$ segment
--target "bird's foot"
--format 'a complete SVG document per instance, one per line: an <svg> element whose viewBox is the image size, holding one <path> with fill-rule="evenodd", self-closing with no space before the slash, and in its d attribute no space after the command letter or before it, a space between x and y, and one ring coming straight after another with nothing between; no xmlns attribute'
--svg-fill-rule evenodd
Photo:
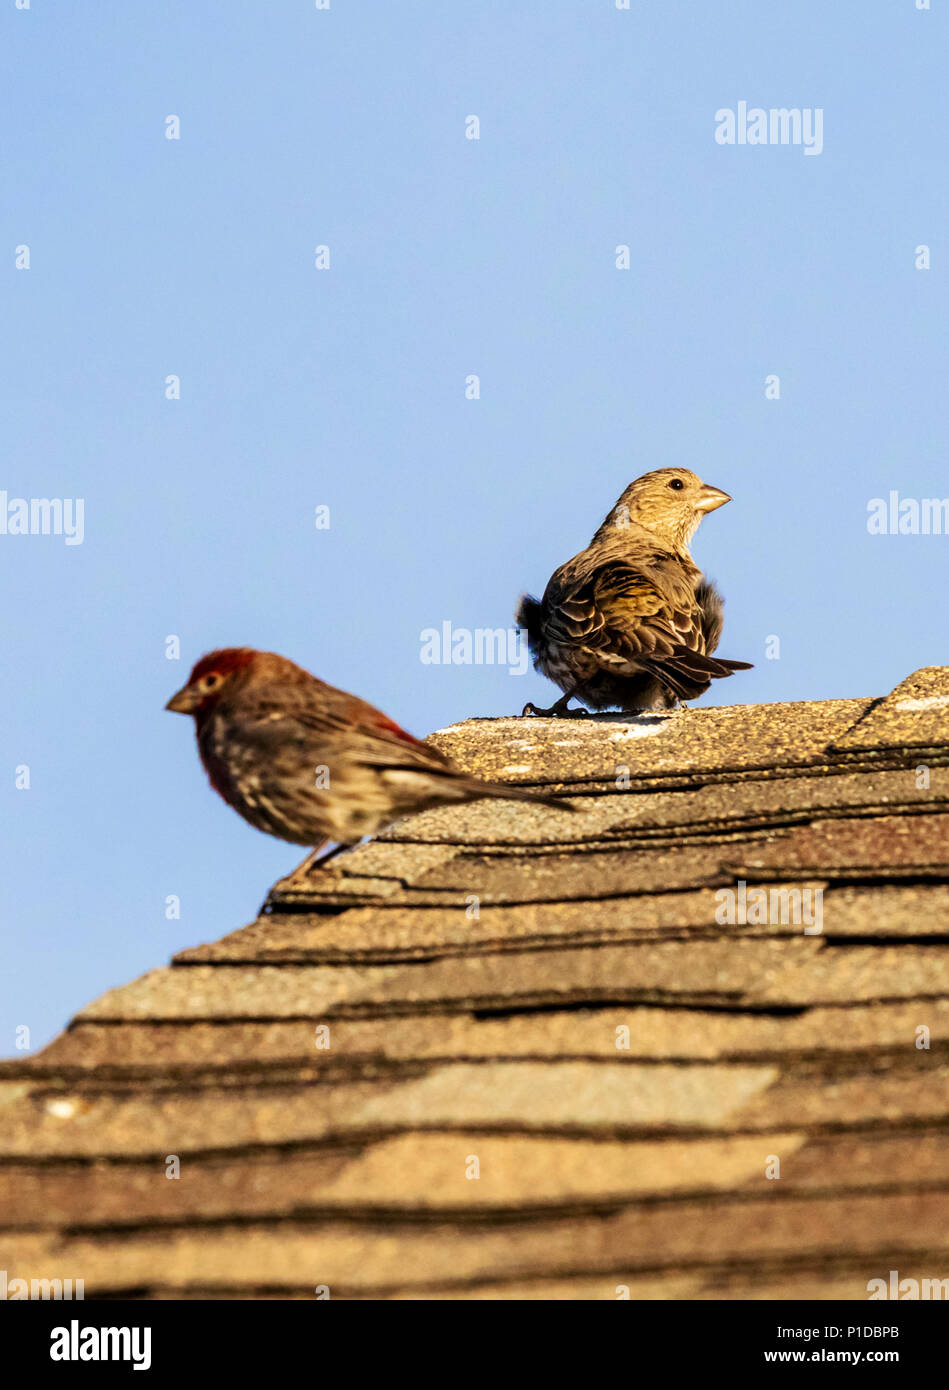
<svg viewBox="0 0 949 1390"><path fill-rule="evenodd" d="M565 696L548 708L539 708L529 701L522 710L522 716L555 717L572 718L587 717L589 712L584 707L569 708L569 701L572 696Z"/></svg>
<svg viewBox="0 0 949 1390"><path fill-rule="evenodd" d="M284 881L285 886L295 890L305 888L312 869L322 868L334 857L350 847L347 843L330 843L330 848L325 844L317 847Z"/></svg>

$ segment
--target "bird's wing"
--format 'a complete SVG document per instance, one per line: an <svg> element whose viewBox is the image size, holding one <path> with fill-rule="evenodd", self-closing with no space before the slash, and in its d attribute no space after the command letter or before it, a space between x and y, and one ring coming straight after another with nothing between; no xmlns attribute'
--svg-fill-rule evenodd
<svg viewBox="0 0 949 1390"><path fill-rule="evenodd" d="M379 766L415 767L429 772L457 775L459 770L449 758L434 746L417 739L380 711L363 701L357 701L360 708L352 736L358 738L361 760Z"/></svg>
<svg viewBox="0 0 949 1390"><path fill-rule="evenodd" d="M707 655L713 653L719 644L723 626L723 601L714 583L704 577L695 588L696 601L701 613L700 619L704 636L704 649Z"/></svg>
<svg viewBox="0 0 949 1390"><path fill-rule="evenodd" d="M379 710L360 698L324 685L319 702L307 701L287 706L285 701L275 705L271 717L277 720L271 727L274 740L293 743L311 749L325 739L328 747L344 743L351 761L380 768L396 767L436 774L458 774L458 770L449 758L434 747L417 739ZM258 730L265 731L268 712L261 708L256 711Z"/></svg>
<svg viewBox="0 0 949 1390"><path fill-rule="evenodd" d="M554 592L545 595L546 619L549 639L569 645L580 645L607 669L635 662L640 657L673 657L685 651L703 652L704 638L692 580L673 558L661 557L641 566L628 561L610 560L578 574L564 573Z"/></svg>

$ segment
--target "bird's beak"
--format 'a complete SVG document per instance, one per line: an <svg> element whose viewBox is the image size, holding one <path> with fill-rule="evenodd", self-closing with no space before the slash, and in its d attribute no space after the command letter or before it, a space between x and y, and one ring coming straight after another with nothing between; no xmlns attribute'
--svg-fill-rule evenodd
<svg viewBox="0 0 949 1390"><path fill-rule="evenodd" d="M712 511L732 500L731 496L722 490L710 485L703 485L698 497L697 504L698 510L704 514Z"/></svg>
<svg viewBox="0 0 949 1390"><path fill-rule="evenodd" d="M189 714L194 712L199 702L199 695L187 686L180 690L166 703L165 710L185 714Z"/></svg>

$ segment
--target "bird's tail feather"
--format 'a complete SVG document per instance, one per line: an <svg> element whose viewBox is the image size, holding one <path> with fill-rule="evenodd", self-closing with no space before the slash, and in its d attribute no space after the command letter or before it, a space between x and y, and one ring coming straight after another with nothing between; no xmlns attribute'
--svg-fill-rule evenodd
<svg viewBox="0 0 949 1390"><path fill-rule="evenodd" d="M673 665L670 661L657 658L648 660L642 659L639 664L653 677L671 690L681 700L692 700L697 698L707 690L711 682L711 675L691 679Z"/></svg>
<svg viewBox="0 0 949 1390"><path fill-rule="evenodd" d="M504 799L530 802L572 812L579 809L563 798L543 791L524 788L511 784L487 781L461 773L448 759L442 764L425 761L409 767L403 762L387 762L372 761L372 766L378 771L395 775L401 779L422 777L437 785L439 794L445 802L481 799ZM426 748L426 752L435 754L437 750Z"/></svg>
<svg viewBox="0 0 949 1390"><path fill-rule="evenodd" d="M707 690L713 678L724 678L739 670L750 669L752 664L723 658L711 657L684 647L676 650L672 655L653 657L639 661L652 675L666 684L681 700L695 699Z"/></svg>
<svg viewBox="0 0 949 1390"><path fill-rule="evenodd" d="M563 798L547 793L519 787L511 784L484 782L477 779L467 779L466 788L475 796L482 798L517 800L546 806L555 809L576 812L579 808Z"/></svg>

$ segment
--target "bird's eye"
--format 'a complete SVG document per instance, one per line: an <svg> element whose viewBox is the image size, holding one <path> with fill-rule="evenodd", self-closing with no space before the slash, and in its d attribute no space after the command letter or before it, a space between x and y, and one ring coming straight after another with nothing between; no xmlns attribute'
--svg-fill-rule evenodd
<svg viewBox="0 0 949 1390"><path fill-rule="evenodd" d="M220 677L216 674L211 673L202 678L201 685L203 689L207 690L211 689L219 683Z"/></svg>
<svg viewBox="0 0 949 1390"><path fill-rule="evenodd" d="M684 488L684 484L682 480L678 478L673 478L669 483L669 487L675 490L681 490Z"/></svg>

